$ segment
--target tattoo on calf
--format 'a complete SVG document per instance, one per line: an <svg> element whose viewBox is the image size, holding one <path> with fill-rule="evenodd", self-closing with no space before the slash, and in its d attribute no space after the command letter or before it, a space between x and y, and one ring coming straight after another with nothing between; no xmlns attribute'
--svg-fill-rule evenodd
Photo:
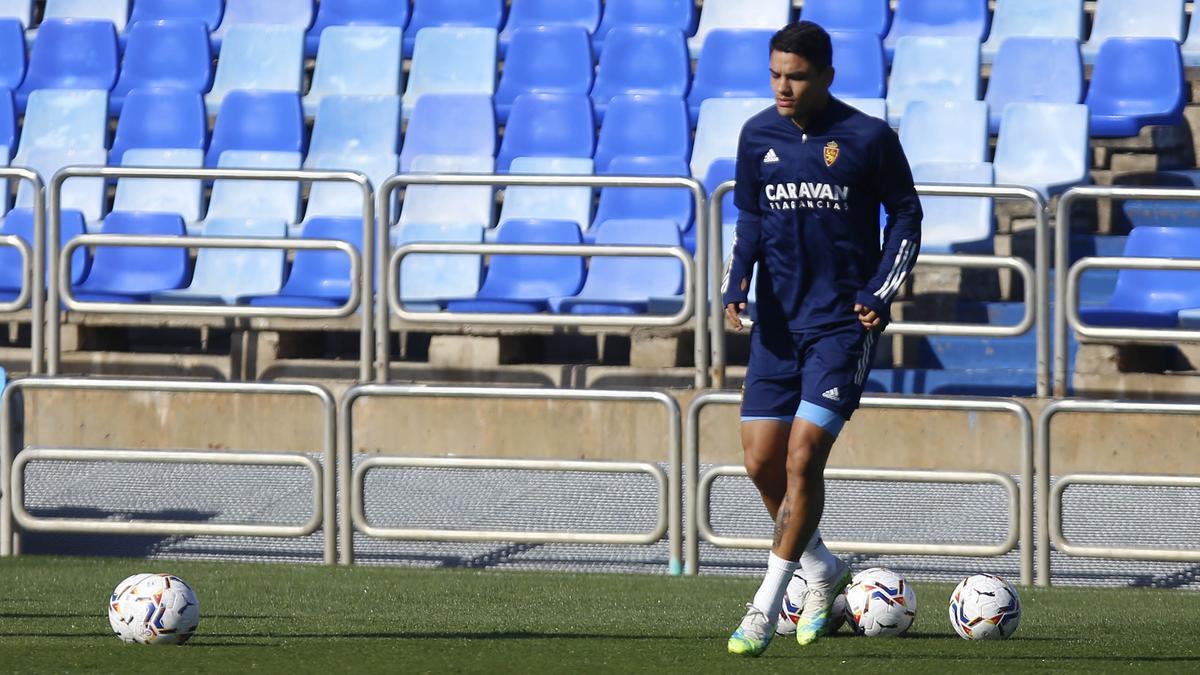
<svg viewBox="0 0 1200 675"><path fill-rule="evenodd" d="M791 507L785 505L780 508L775 522L773 540L773 545L778 546L781 542L784 533L789 527L791 515Z"/></svg>

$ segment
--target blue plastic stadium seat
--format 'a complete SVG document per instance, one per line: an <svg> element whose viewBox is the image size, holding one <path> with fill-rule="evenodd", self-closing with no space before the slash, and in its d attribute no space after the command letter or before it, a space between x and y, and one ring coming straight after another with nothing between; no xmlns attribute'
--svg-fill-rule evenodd
<svg viewBox="0 0 1200 675"><path fill-rule="evenodd" d="M673 222L682 236L691 233L694 213L694 199L686 188L616 188L608 187L601 190L597 211L589 234L603 228L604 223L611 220L660 220ZM682 158L617 156L613 159L608 168L599 172L610 175L657 176L688 176L688 166Z"/></svg>
<svg viewBox="0 0 1200 675"><path fill-rule="evenodd" d="M45 0L43 15L43 21L59 19L77 19L103 21L107 21L113 24L118 33L124 32L130 13L130 0Z"/></svg>
<svg viewBox="0 0 1200 675"><path fill-rule="evenodd" d="M989 108L989 132L998 134L1001 116L1006 105L1015 102L1081 103L1083 95L1083 69L1077 41L1069 38L1023 37L1014 36L1005 40L996 54L989 80L986 98Z"/></svg>
<svg viewBox="0 0 1200 675"><path fill-rule="evenodd" d="M523 93L587 94L591 90L593 77L593 59L587 33L581 26L539 26L518 28L513 33L501 77L494 97L498 119L501 124L506 123L514 98Z"/></svg>
<svg viewBox="0 0 1200 675"><path fill-rule="evenodd" d="M513 158L521 156L592 157L595 145L595 125L590 97L583 95L560 94L521 94L514 102L496 163L498 173L506 173Z"/></svg>
<svg viewBox="0 0 1200 675"><path fill-rule="evenodd" d="M891 22L891 9L888 0L805 0L800 16L801 19L811 21L830 31L864 31L869 32L881 38L885 35Z"/></svg>
<svg viewBox="0 0 1200 675"><path fill-rule="evenodd" d="M683 291L683 268L677 260L668 257L656 258L609 256L592 257L587 278L578 294L570 297L552 298L550 302L551 309L557 313L584 314L642 314L647 312L650 298L661 298L681 295ZM595 236L595 245L636 245L679 246L681 242L678 228L671 221L641 220L609 220L604 222Z"/></svg>
<svg viewBox="0 0 1200 675"><path fill-rule="evenodd" d="M104 149L107 145L108 118L106 93L98 90L37 90L30 95L20 139L20 153L36 148L57 148Z"/></svg>
<svg viewBox="0 0 1200 675"><path fill-rule="evenodd" d="M1080 313L1084 323L1096 325L1142 327L1177 327L1180 310L1200 307L1200 272L1119 269L1114 294L1104 306L1081 307ZM1200 228L1136 227L1131 231L1123 255L1130 257L1200 258Z"/></svg>
<svg viewBox="0 0 1200 675"><path fill-rule="evenodd" d="M595 154L595 164L598 171L605 172L612 158L619 155L670 157L686 161L689 157L691 148L691 138L687 108L682 99L676 96L656 95L617 96L610 104L609 111L601 128Z"/></svg>
<svg viewBox="0 0 1200 675"><path fill-rule="evenodd" d="M593 44L601 54L607 38L612 29L619 26L630 26L634 25L673 28L689 36L696 28L696 8L693 0L660 0L656 2L647 2L643 0L606 0L600 24L593 36Z"/></svg>
<svg viewBox="0 0 1200 675"><path fill-rule="evenodd" d="M297 250L285 284L277 294L243 297L242 300L254 306L335 307L345 304L357 279L351 279L351 265L349 257L340 251L326 250ZM321 217L306 222L301 237L307 239L328 239L344 241L351 244L361 253L363 236L361 219L349 217Z"/></svg>
<svg viewBox="0 0 1200 675"><path fill-rule="evenodd" d="M466 224L484 230L494 225L494 191L491 186L433 185L413 185L406 188L398 222L390 236L394 240L410 226L419 224L432 225L447 225ZM449 156L425 155L413 159L411 173L478 174L491 174L494 169L494 160L488 156ZM475 293L473 289L460 295L469 295Z"/></svg>
<svg viewBox="0 0 1200 675"><path fill-rule="evenodd" d="M884 40L884 47L889 57L895 52L900 39L909 36L959 37L972 40L978 45L987 36L989 17L987 0L905 0L898 4L890 29Z"/></svg>
<svg viewBox="0 0 1200 675"><path fill-rule="evenodd" d="M447 300L474 296L479 291L482 274L482 256L474 254L415 254L407 257L400 264L400 284L399 295L403 306L410 311L438 311ZM483 227L470 223L435 223L415 222L406 225L399 230L397 244L418 243L483 243Z"/></svg>
<svg viewBox="0 0 1200 675"><path fill-rule="evenodd" d="M889 123L898 127L909 100L980 100L980 66L978 41L972 38L952 37L907 36L898 39L887 94Z"/></svg>
<svg viewBox="0 0 1200 675"><path fill-rule="evenodd" d="M1115 203L1127 219L1131 227L1150 226L1164 226L1187 227L1200 225L1200 203L1188 201L1144 200L1132 199ZM1186 169L1182 170L1137 173L1127 173L1114 176L1113 184L1117 186L1141 186L1195 188L1200 186L1200 169Z"/></svg>
<svg viewBox="0 0 1200 675"><path fill-rule="evenodd" d="M882 45L878 36L873 33L860 31L856 32L830 32L833 51L833 64L836 74L830 91L837 97L870 98L881 98L885 95L887 69Z"/></svg>
<svg viewBox="0 0 1200 675"><path fill-rule="evenodd" d="M772 98L750 98L746 99L711 99L702 103L698 120L690 165L692 177L701 177L706 175L712 162L718 158L736 158L737 142L742 126L749 118L775 104Z"/></svg>
<svg viewBox="0 0 1200 675"><path fill-rule="evenodd" d="M22 286L20 254L14 247L0 247L0 300L10 301L16 298ZM34 238L34 214L30 208L16 208L7 214L0 224L0 235L14 235L23 239L32 249ZM61 215L60 228L60 247L64 245L71 239L85 232L84 220L79 212L71 210L64 210ZM77 284L87 275L90 264L90 258L85 248L79 248L73 254L71 260L71 284Z"/></svg>
<svg viewBox="0 0 1200 675"><path fill-rule="evenodd" d="M1155 38L1170 39L1178 44L1184 42L1185 14L1185 0L1099 0L1096 6L1089 38L1081 47L1084 64L1091 65L1095 62L1104 43L1111 38L1124 37Z"/></svg>
<svg viewBox="0 0 1200 675"><path fill-rule="evenodd" d="M18 108L23 111L31 91L43 89L91 89L107 91L112 89L117 79L118 65L118 45L115 30L110 22L67 19L58 19L43 22L38 31L38 37L30 55L27 73L19 89L15 92Z"/></svg>
<svg viewBox="0 0 1200 675"><path fill-rule="evenodd" d="M224 0L135 0L129 22L130 27L140 21L181 20L199 20L205 24L207 31L211 31L219 25L224 9Z"/></svg>
<svg viewBox="0 0 1200 675"><path fill-rule="evenodd" d="M513 0L503 31L499 35L500 53L505 54L514 31L521 28L545 26L577 26L584 29L589 35L597 29L601 14L601 0Z"/></svg>
<svg viewBox="0 0 1200 675"><path fill-rule="evenodd" d="M312 182L305 212L305 220L309 221L315 217L362 217L363 210L361 188L349 182ZM319 154L310 152L306 158L303 166L307 169L340 170L358 171L368 176L373 190L377 190L386 179L396 174L398 165L398 156L394 154Z"/></svg>
<svg viewBox="0 0 1200 675"><path fill-rule="evenodd" d="M259 90L300 92L304 69L303 30L294 26L240 25L229 29L221 48L211 89L205 98L210 112L214 115L230 92L237 90Z"/></svg>
<svg viewBox="0 0 1200 675"><path fill-rule="evenodd" d="M221 22L211 35L214 44L220 46L230 30L238 26L251 25L263 25L293 28L305 33L313 22L314 0L226 0Z"/></svg>
<svg viewBox="0 0 1200 675"><path fill-rule="evenodd" d="M23 28L29 28L33 22L33 8L34 0L0 0L0 17L16 19L20 22Z"/></svg>
<svg viewBox="0 0 1200 675"><path fill-rule="evenodd" d="M932 253L966 252L988 254L994 253L993 236L994 232L992 200L987 198L922 196L921 201L923 213L921 246L923 251ZM935 163L914 163L912 167L915 183L954 183L987 186L993 184L993 169L991 164L979 162L939 162Z"/></svg>
<svg viewBox="0 0 1200 675"><path fill-rule="evenodd" d="M309 152L319 154L358 154L362 153L393 154L398 152L400 144L400 98L396 96L375 96L333 95L324 97L317 110L310 143Z"/></svg>
<svg viewBox="0 0 1200 675"><path fill-rule="evenodd" d="M1087 182L1089 150L1088 109L1083 104L1011 103L1004 109L994 159L994 176L997 185L1026 185L1038 190L1045 198L1073 186Z"/></svg>
<svg viewBox="0 0 1200 675"><path fill-rule="evenodd" d="M152 301L162 303L237 304L241 297L276 294L283 285L286 252L281 249L232 249L200 248L196 255L194 272L190 285L185 288L152 294ZM233 237L283 239L286 234L286 224L281 220L256 220L245 218L219 218L207 222L203 237Z"/></svg>
<svg viewBox="0 0 1200 675"><path fill-rule="evenodd" d="M47 187L53 175L63 168L69 166L105 166L108 152L103 148L36 148L27 150L23 145L11 165L34 169L40 176ZM73 178L63 183L60 201L62 208L80 211L87 220L89 232L98 228L106 202L103 178ZM34 203L33 190L26 181L20 181L15 204L19 208L32 208Z"/></svg>
<svg viewBox="0 0 1200 675"><path fill-rule="evenodd" d="M1195 67L1200 66L1200 12L1192 11L1188 27L1187 38L1181 46L1181 51L1184 65L1188 67Z"/></svg>
<svg viewBox="0 0 1200 675"><path fill-rule="evenodd" d="M408 27L405 32L405 58L413 55L418 32L425 27L451 26L491 28L500 31L506 4L505 0L416 0Z"/></svg>
<svg viewBox="0 0 1200 675"><path fill-rule="evenodd" d="M447 309L453 312L532 313L548 311L550 297L572 296L579 291L583 283L585 272L584 258L577 256L545 256L492 254L483 283L474 298L447 301ZM573 222L561 220L518 220L506 221L500 225L496 234L495 243L518 244L578 244L582 242L578 225Z"/></svg>
<svg viewBox="0 0 1200 675"><path fill-rule="evenodd" d="M202 216L202 181L189 179L122 178L117 181L113 211L140 211L174 213L179 215L194 230ZM168 149L154 148L144 149L132 148L124 152L123 159L119 162L121 166L203 168L204 152L200 149Z"/></svg>
<svg viewBox="0 0 1200 675"><path fill-rule="evenodd" d="M708 0L702 4L698 26L694 36L688 40L689 50L694 58L699 58L704 50L708 47L707 39L713 31L726 29L755 29L777 31L790 21L792 5L791 0L760 0L750 4L742 0Z"/></svg>
<svg viewBox="0 0 1200 675"><path fill-rule="evenodd" d="M769 45L773 30L716 30L710 34L705 51L697 62L695 77L688 98L689 106L694 119L698 116L703 100L715 98L773 98L769 76Z"/></svg>
<svg viewBox="0 0 1200 675"><path fill-rule="evenodd" d="M984 63L992 63L1005 40L1012 37L1060 38L1074 42L1077 49L1084 36L1084 17L1083 0L997 0L988 38L981 48Z"/></svg>
<svg viewBox="0 0 1200 675"><path fill-rule="evenodd" d="M139 89L130 93L118 121L110 158L113 165L120 165L125 152L132 148L204 149L207 135L207 117L202 95L196 92L162 89Z"/></svg>
<svg viewBox="0 0 1200 675"><path fill-rule="evenodd" d="M318 4L316 17L306 37L306 53L311 56L317 54L324 29L333 26L382 26L403 29L408 23L410 9L408 0L324 0Z"/></svg>
<svg viewBox="0 0 1200 675"><path fill-rule="evenodd" d="M311 87L303 102L306 116L313 116L326 96L335 95L364 95L399 96L402 90L403 73L402 64L402 34L400 28L376 26L332 26L327 29L317 55Z"/></svg>
<svg viewBox="0 0 1200 675"><path fill-rule="evenodd" d="M736 160L732 158L724 158L713 161L704 179L704 185L706 193L711 200L716 188L722 183L735 179ZM739 212L734 203L734 193L731 189L723 196L721 215L722 224L731 223L736 223Z"/></svg>
<svg viewBox="0 0 1200 675"><path fill-rule="evenodd" d="M657 94L681 97L687 94L691 69L683 34L676 29L638 26L616 27L608 36L609 48L602 53L592 94L598 118L602 119L611 100L616 96L636 94Z"/></svg>
<svg viewBox="0 0 1200 675"><path fill-rule="evenodd" d="M216 166L222 153L227 150L283 151L303 153L304 149L304 121L298 94L290 92L250 91L232 91L225 99L216 120L206 159L206 166Z"/></svg>
<svg viewBox="0 0 1200 675"><path fill-rule="evenodd" d="M1030 369L973 368L964 369L874 368L864 384L864 390L870 392L887 392L899 394L910 394L956 396L1033 396L1036 388L1036 370Z"/></svg>
<svg viewBox="0 0 1200 675"><path fill-rule="evenodd" d="M984 365L988 370L1005 369L1034 370L1036 366L1035 347L1035 330L1017 337L987 338L952 336L929 336L917 342L915 365L923 367L959 370L964 369L979 369ZM1011 325L1019 323L1025 312L1025 305L1021 302L972 302L961 302L954 310L952 317L956 321L996 325Z"/></svg>
<svg viewBox="0 0 1200 675"><path fill-rule="evenodd" d="M987 161L988 149L988 106L981 101L941 101L917 100L909 103L900 128L900 140L910 165L932 162L963 162L978 163Z"/></svg>
<svg viewBox="0 0 1200 675"><path fill-rule="evenodd" d="M105 302L130 302L147 301L153 293L180 288L188 282L191 271L187 248L177 247L119 247L105 246L95 248L89 274L83 282L73 285L72 292L79 300ZM184 225L179 215L173 213L123 212L114 211L105 219L101 232L108 235L151 236L179 236L184 234Z"/></svg>
<svg viewBox="0 0 1200 675"><path fill-rule="evenodd" d="M267 221L279 221L289 225L299 221L300 187L299 182L271 180L215 180L213 184L204 230L208 228L213 220L230 219L249 219ZM264 152L229 150L222 153L218 166L224 168L299 169L301 165L301 155L295 152Z"/></svg>
<svg viewBox="0 0 1200 675"><path fill-rule="evenodd" d="M502 207L498 221L501 225L510 220L522 220L529 219L571 221L579 229L588 228L592 218L593 190L588 187L542 187L512 186L505 189ZM510 174L575 175L593 175L593 161L585 158L517 157L510 166Z"/></svg>
<svg viewBox="0 0 1200 675"><path fill-rule="evenodd" d="M130 26L120 75L110 97L110 109L115 114L119 114L129 93L135 89L150 88L179 90L201 94L209 89L212 79L212 56L207 32L203 22L176 20L155 22L143 21Z"/></svg>
<svg viewBox="0 0 1200 675"><path fill-rule="evenodd" d="M471 155L495 157L497 137L494 106L490 97L483 95L447 94L428 94L419 100L408 123L404 144L401 153L401 173L408 172L413 158L419 155L447 155L464 156Z"/></svg>
<svg viewBox="0 0 1200 675"><path fill-rule="evenodd" d="M18 88L25 77L26 61L26 47L23 28L18 20L10 18L0 18L0 88L14 90Z"/></svg>
<svg viewBox="0 0 1200 675"><path fill-rule="evenodd" d="M0 159L6 166L16 147L17 130L15 105L13 101L13 96L10 90L0 88Z"/></svg>
<svg viewBox="0 0 1200 675"><path fill-rule="evenodd" d="M475 94L491 96L495 93L497 55L495 30L488 28L462 27L434 27L422 29L418 37L403 99L402 112L407 120L421 97L430 94Z"/></svg>
<svg viewBox="0 0 1200 675"><path fill-rule="evenodd" d="M1110 38L1101 46L1085 101L1091 113L1091 133L1093 137L1121 137L1136 136L1142 127L1153 125L1175 125L1183 122L1183 109L1188 93L1178 44L1171 40L1158 38Z"/></svg>
<svg viewBox="0 0 1200 675"><path fill-rule="evenodd" d="M848 105L868 115L887 122L887 103L885 99L881 98L843 98L842 101Z"/></svg>

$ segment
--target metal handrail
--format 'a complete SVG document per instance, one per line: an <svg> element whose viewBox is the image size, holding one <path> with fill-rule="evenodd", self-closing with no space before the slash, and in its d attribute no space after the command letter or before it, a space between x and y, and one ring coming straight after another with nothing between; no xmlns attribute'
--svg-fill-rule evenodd
<svg viewBox="0 0 1200 675"><path fill-rule="evenodd" d="M1104 327L1084 323L1080 313L1079 293L1081 276L1089 269L1191 270L1200 272L1200 259L1133 257L1086 257L1079 260L1069 269L1067 277L1066 318L1069 328L1081 337L1115 341L1164 342L1195 341L1200 339L1200 330L1135 328L1131 327Z"/></svg>
<svg viewBox="0 0 1200 675"><path fill-rule="evenodd" d="M14 300L0 304L0 314L22 310L29 302L32 294L32 285L31 264L33 254L31 248L21 237L14 235L0 235L0 246L4 246L16 248L21 259L21 275L22 283L20 292Z"/></svg>
<svg viewBox="0 0 1200 675"><path fill-rule="evenodd" d="M647 188L685 188L693 196L696 239L695 261L704 261L710 257L710 247L706 190L700 182L692 178L674 177L509 174L505 175L457 174L401 174L390 178L379 187L376 195L379 218L376 234L379 269L384 269L390 250L389 229L391 225L393 195L399 188L415 185L512 187L579 187L602 188L614 187ZM695 330L694 349L695 369L695 387L708 387L710 354L706 294L706 264L697 264L694 277L696 303L694 308ZM382 382L388 380L390 312L382 293L376 304L376 380Z"/></svg>
<svg viewBox="0 0 1200 675"><path fill-rule="evenodd" d="M46 307L46 196L41 177L35 170L21 167L0 167L0 180L13 179L30 182L32 186L33 243L27 249L19 249L24 253L30 253L29 270L25 277L28 282L27 287L29 294L27 302L30 308L30 375L40 375L44 371L44 346L46 335L45 311Z"/></svg>
<svg viewBox="0 0 1200 675"><path fill-rule="evenodd" d="M643 246L606 246L522 244L448 244L413 243L403 245L393 251L389 259L384 292L391 312L403 321L428 324L463 323L498 325L659 327L683 325L692 317L695 305L695 263L687 251L679 247ZM404 309L400 281L400 266L404 256L423 254L437 254L546 255L592 257L673 257L683 265L683 306L672 315L619 315L515 314L471 312L415 312Z"/></svg>

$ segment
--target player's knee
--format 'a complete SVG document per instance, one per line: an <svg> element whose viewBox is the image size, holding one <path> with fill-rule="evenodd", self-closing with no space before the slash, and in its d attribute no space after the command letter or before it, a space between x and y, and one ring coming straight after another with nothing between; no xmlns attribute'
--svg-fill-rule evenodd
<svg viewBox="0 0 1200 675"><path fill-rule="evenodd" d="M755 452L749 450L745 453L744 460L744 465L748 475L756 484L761 482L767 478L770 470L771 461L769 462L767 453Z"/></svg>
<svg viewBox="0 0 1200 675"><path fill-rule="evenodd" d="M789 481L789 485L805 485L812 481L820 480L823 470L823 464L818 458L815 445L800 443L792 445L789 449L786 467Z"/></svg>

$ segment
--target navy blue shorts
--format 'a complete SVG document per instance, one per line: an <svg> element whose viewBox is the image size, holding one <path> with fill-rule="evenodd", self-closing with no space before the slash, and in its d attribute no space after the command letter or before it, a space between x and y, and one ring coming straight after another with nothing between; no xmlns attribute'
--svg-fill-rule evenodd
<svg viewBox="0 0 1200 675"><path fill-rule="evenodd" d="M752 328L750 357L745 380L741 413L742 421L765 419L791 422L795 417L804 418L836 435L858 406L879 332L868 332L858 322L811 331L762 330L759 323Z"/></svg>

